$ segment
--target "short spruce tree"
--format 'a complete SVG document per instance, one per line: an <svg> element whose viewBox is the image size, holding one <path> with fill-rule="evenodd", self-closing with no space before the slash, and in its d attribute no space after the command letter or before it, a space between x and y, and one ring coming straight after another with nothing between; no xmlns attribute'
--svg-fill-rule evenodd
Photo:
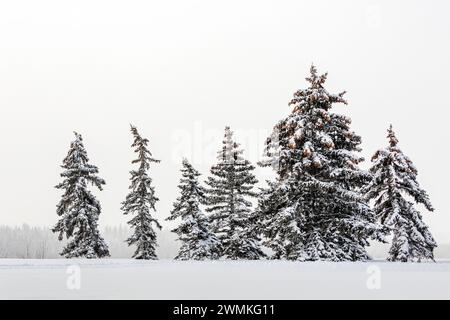
<svg viewBox="0 0 450 320"><path fill-rule="evenodd" d="M410 159L404 155L398 146L398 141L391 125L388 131L389 147L376 152L372 159L373 165L370 170L373 175L371 183L365 188L367 198L375 200L374 209L376 215L381 223L392 231L393 236L392 245L389 252L388 260L405 262L410 261L420 261L424 259L433 259L433 250L437 245L426 225L422 220L421 214L414 206L413 202L423 204L427 210L434 211L428 195L419 185L417 181L417 170ZM405 197L409 197L410 201Z"/></svg>
<svg viewBox="0 0 450 320"><path fill-rule="evenodd" d="M71 143L69 151L63 162L62 168L65 169L61 175L63 181L55 187L64 191L64 195L57 206L57 215L61 218L54 227L52 231L59 234L58 239L63 240L64 236L68 239L68 243L60 254L68 258L84 257L89 259L106 257L109 256L108 246L100 235L98 228L98 221L101 210L101 206L99 202L95 197L88 189L89 183L101 190L106 181L97 176L99 168L89 163L88 155L83 144L83 140L81 134L75 133L75 140Z"/></svg>
<svg viewBox="0 0 450 320"><path fill-rule="evenodd" d="M343 97L345 93L331 94L323 87L328 75L318 75L316 68L312 65L308 79L309 87L296 92L290 103L293 108L292 113L276 125L266 144L265 159L259 163L263 166L272 166L277 175L276 180L269 182L269 186L261 192L257 213L259 217L258 229L266 238L265 244L274 251L273 258L304 261L324 260L329 261L354 261L370 259L365 249L370 238L383 241L382 230L360 189L370 181L370 174L360 169L358 164L364 159L359 156L361 138L350 129L351 118L331 112L334 103L348 104Z"/></svg>
<svg viewBox="0 0 450 320"><path fill-rule="evenodd" d="M211 173L206 182L208 186L207 191L207 212L211 213L210 216L212 230L220 241L219 248L219 256L228 259L259 259L265 255L260 248L260 242L251 225L252 211L252 204L247 197L255 197L254 186L257 182L257 180L252 172L255 168L250 162L242 157L243 150L241 150L239 144L233 141L233 132L226 126L222 149L218 153L218 162L211 169Z"/></svg>
<svg viewBox="0 0 450 320"><path fill-rule="evenodd" d="M122 210L125 215L135 215L128 223L132 227L133 233L127 240L128 245L137 245L136 250L132 257L138 259L153 260L157 259L156 251L157 243L157 236L154 227L161 229L159 222L152 216L151 211L156 211L155 204L159 200L155 195L155 190L152 184L152 179L149 177L148 172L151 163L157 163L161 161L153 159L151 152L147 149L149 140L141 137L136 127L131 126L131 130L134 140L132 146L137 154L137 158L131 162L138 165L137 170L130 171L131 176L130 193L126 196L126 200L122 204Z"/></svg>
<svg viewBox="0 0 450 320"><path fill-rule="evenodd" d="M199 182L200 173L184 158L182 165L182 177L179 184L180 194L173 206L173 208L167 220L174 220L181 217L181 224L171 231L178 235L178 239L181 243L181 247L178 254L174 259L181 260L198 260L213 259L217 258L217 250L219 242L216 236L210 230L209 220L202 211L201 205L205 204L205 191Z"/></svg>

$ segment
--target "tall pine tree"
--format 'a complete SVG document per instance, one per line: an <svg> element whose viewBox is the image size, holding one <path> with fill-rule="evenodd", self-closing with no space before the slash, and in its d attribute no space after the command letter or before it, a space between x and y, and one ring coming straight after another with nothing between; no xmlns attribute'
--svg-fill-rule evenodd
<svg viewBox="0 0 450 320"><path fill-rule="evenodd" d="M175 259L180 260L196 260L215 259L217 256L217 247L219 242L216 236L210 231L210 227L208 219L199 206L205 203L205 190L199 183L198 179L201 174L184 158L182 165L182 177L179 184L180 194L175 203L171 214L167 220L174 220L178 218L182 219L181 225L171 231L178 235L178 239L182 244L178 254Z"/></svg>
<svg viewBox="0 0 450 320"><path fill-rule="evenodd" d="M208 206L206 210L211 213L210 217L212 230L216 235L220 242L219 256L229 259L258 259L264 255L260 248L259 240L251 227L252 208L252 204L247 198L256 196L253 190L257 180L252 172L255 169L250 162L242 157L243 150L240 149L239 144L233 141L233 132L226 126L222 149L218 153L218 163L211 168L211 175L207 180L207 202Z"/></svg>
<svg viewBox="0 0 450 320"><path fill-rule="evenodd" d="M157 236L153 226L161 229L159 222L152 216L151 211L156 211L155 204L159 199L155 195L155 191L152 185L152 180L147 174L151 163L159 163L160 161L153 158L147 147L149 140L141 137L136 127L131 126L131 130L134 140L132 147L138 155L136 159L131 162L138 165L138 169L130 171L131 177L130 193L127 195L126 199L122 204L122 210L125 215L131 214L135 216L127 223L133 228L133 233L127 240L128 245L136 245L137 248L132 257L138 259L152 260L157 259L156 251L157 243Z"/></svg>
<svg viewBox="0 0 450 320"><path fill-rule="evenodd" d="M360 169L358 165L363 159L356 154L360 149L361 138L349 129L351 121L348 117L330 112L334 103L347 103L343 97L345 93L331 94L323 87L328 74L318 76L316 68L312 65L308 79L309 87L296 92L290 103L293 108L292 113L275 126L272 134L266 141L266 159L259 163L263 166L273 166L278 177L261 193L258 206L259 228L266 238L266 245L274 251L273 258L306 261L324 260L329 261L353 261L370 259L365 249L368 244L368 239L373 238L382 241L383 235L374 215L360 191L370 180L370 174Z"/></svg>
<svg viewBox="0 0 450 320"><path fill-rule="evenodd" d="M83 144L83 140L81 134L75 133L76 139L71 143L69 151L66 157L63 161L62 167L64 171L61 175L63 181L55 187L64 190L64 194L61 200L57 206L57 213L61 218L54 227L52 231L59 234L58 238L61 242L64 236L68 239L68 243L61 253L65 258L83 257L91 259L109 256L108 248L103 238L100 236L98 228L98 221L101 210L100 203L88 189L88 184L92 184L101 191L105 181L97 176L99 170L96 166L89 164L88 156Z"/></svg>
<svg viewBox="0 0 450 320"><path fill-rule="evenodd" d="M433 259L433 251L437 244L422 219L421 213L415 208L413 203L404 197L408 196L417 203L423 204L427 210L434 211L432 205L426 192L420 188L417 178L417 170L410 159L404 155L398 146L398 141L391 125L388 131L389 147L376 152L372 159L373 165L370 170L373 175L371 183L365 188L367 198L375 200L374 212L381 223L392 231L393 235L392 245L389 254L388 261L420 261L424 259Z"/></svg>

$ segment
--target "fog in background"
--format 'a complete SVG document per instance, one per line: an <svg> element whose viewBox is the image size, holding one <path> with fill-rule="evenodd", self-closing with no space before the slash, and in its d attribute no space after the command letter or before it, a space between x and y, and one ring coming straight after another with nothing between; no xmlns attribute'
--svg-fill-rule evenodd
<svg viewBox="0 0 450 320"><path fill-rule="evenodd" d="M0 259L4 258L13 259L53 259L64 258L60 254L66 244L66 240L58 241L57 234L53 233L49 227L38 227L25 224L15 227L0 225ZM108 226L101 229L101 233L109 247L110 257L114 259L131 258L135 250L135 246L128 246L125 240L129 237L132 231L127 226ZM158 259L169 260L175 258L178 253L180 245L176 235L166 228L157 231L158 245L156 252ZM388 251L390 247L389 243L383 244L373 241L367 250L372 259L379 260L385 260L388 255ZM450 260L450 244L441 244L434 252L434 256L436 260ZM273 253L269 248L262 247L262 250L269 256Z"/></svg>
<svg viewBox="0 0 450 320"><path fill-rule="evenodd" d="M67 152L75 130L82 134L92 163L98 166L107 183L103 192L95 192L104 207L99 221L102 227L124 225L129 218L121 215L120 204L128 192L130 163L133 157L129 124L133 123L149 140L153 156L163 162L152 166L151 173L159 199L156 216L161 221L167 217L177 196L182 156L186 156L206 176L221 142L224 127L229 124L246 150L245 155L254 162L261 158L265 138L277 121L288 115L291 110L287 104L296 90L307 86L305 80L312 62L323 72L330 72L326 87L333 94L347 89L348 106L336 106L335 110L353 118L352 128L363 137L363 154L368 160L376 149L387 145L386 132L389 122L393 124L404 152L410 156L419 170L419 181L428 192L436 209L435 213L424 213L424 219L439 244L450 242L448 181L450 177L448 168L449 112L450 25L448 1L234 1L97 1L25 1L0 1L0 224L14 226L26 223L32 226L51 226L58 220L54 209L62 193L53 187L60 181L61 163ZM271 174L267 170L257 169L260 181ZM168 231L174 224L163 222Z"/></svg>
<svg viewBox="0 0 450 320"><path fill-rule="evenodd" d="M58 241L58 235L52 232L49 227L38 227L25 224L15 227L0 225L0 259L4 258L15 259L50 259L63 258L60 254L67 243L65 239L62 241ZM128 227L122 226L116 226L112 227L108 226L100 230L102 235L107 243L111 258L131 258L135 250L135 246L128 246L125 240L130 236L131 231ZM159 259L173 259L177 254L179 247L179 243L176 239L175 234L166 229L158 232L158 246L156 252Z"/></svg>

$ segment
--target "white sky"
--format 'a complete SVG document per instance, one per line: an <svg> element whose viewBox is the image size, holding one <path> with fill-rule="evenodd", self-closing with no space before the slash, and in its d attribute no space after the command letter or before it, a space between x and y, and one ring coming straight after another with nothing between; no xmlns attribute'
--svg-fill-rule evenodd
<svg viewBox="0 0 450 320"><path fill-rule="evenodd" d="M62 193L52 187L59 182L60 165L76 130L83 134L91 162L99 166L101 175L107 182L105 190L98 194L103 206L101 225L123 224L128 219L120 213L120 203L128 192L130 161L134 156L130 148L129 122L137 125L142 133L150 139L152 153L163 162L152 167L152 174L159 198L157 218L165 219L176 197L181 157L185 154L205 176L212 162L212 154L219 148L224 125L229 125L237 132L236 137L247 149L247 156L254 161L260 157L266 135L275 123L291 111L287 104L295 90L306 86L304 79L312 62L322 71L329 71L328 88L330 92L348 91L349 106L335 109L352 117L354 130L363 137L363 154L367 159L377 148L386 146L386 128L391 121L394 125L404 152L412 158L419 170L419 180L430 195L436 210L434 214L425 213L425 219L439 243L450 242L448 185L450 174L445 166L448 162L449 118L450 26L448 1L307 1L173 1L83 1L24 1L0 1L0 193L1 197L0 224L53 225L56 221L55 206Z"/></svg>

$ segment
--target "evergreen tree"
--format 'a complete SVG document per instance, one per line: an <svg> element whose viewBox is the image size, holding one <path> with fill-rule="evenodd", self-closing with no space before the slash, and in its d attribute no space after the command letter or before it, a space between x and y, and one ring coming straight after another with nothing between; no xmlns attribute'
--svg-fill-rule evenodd
<svg viewBox="0 0 450 320"><path fill-rule="evenodd" d="M253 191L253 187L258 182L252 172L255 169L248 160L245 160L242 156L243 151L239 148L239 144L233 141L233 132L226 126L222 150L218 152L218 163L211 168L211 175L207 180L207 202L208 206L206 210L211 213L210 217L212 230L216 235L220 242L219 251L219 256L231 259L257 259L264 256L263 252L261 251L258 238L252 230L250 223L252 215L251 210L252 206L251 202L247 200L247 197L255 197L256 195Z"/></svg>
<svg viewBox="0 0 450 320"><path fill-rule="evenodd" d="M131 162L139 165L138 169L130 171L131 177L130 193L127 195L126 199L122 204L122 210L125 215L131 214L135 216L128 222L134 232L127 240L128 245L136 245L137 248L132 258L140 259L153 260L157 259L156 251L157 243L157 236L153 226L161 229L161 224L151 215L151 210L156 211L155 204L159 199L155 195L155 191L152 185L152 180L147 174L151 163L159 163L160 161L153 158L147 147L149 140L141 137L136 127L131 126L131 130L134 140L132 147L138 155L136 159Z"/></svg>
<svg viewBox="0 0 450 320"><path fill-rule="evenodd" d="M360 149L361 138L350 130L351 119L343 115L332 113L331 109L334 103L347 103L343 97L345 93L335 94L328 93L323 86L328 74L318 76L316 68L312 66L310 72L309 85L307 89L297 91L290 103L293 107L292 113L275 126L273 132L266 142L265 159L259 163L263 166L272 166L277 174L276 181L270 182L268 187L261 192L258 209L259 220L258 229L267 237L265 244L275 252L273 258L306 261L324 260L331 261L353 261L370 259L364 247L368 245L368 238L374 238L383 241L382 229L377 223L374 215L360 191L370 180L370 174L360 169L358 165L364 159L357 155Z"/></svg>
<svg viewBox="0 0 450 320"><path fill-rule="evenodd" d="M89 164L88 156L83 144L83 140L81 134L75 133L76 139L71 143L69 151L66 157L63 161L62 167L64 171L61 175L63 181L55 187L64 190L64 194L61 200L57 206L57 213L61 218L54 227L52 231L59 234L58 238L61 242L64 236L69 240L66 246L60 254L67 258L79 257L92 258L100 258L109 256L108 248L103 238L100 236L98 228L98 221L101 210L100 203L88 189L88 184L92 184L101 191L105 181L97 176L99 170L96 166Z"/></svg>
<svg viewBox="0 0 450 320"><path fill-rule="evenodd" d="M181 195L178 197L170 216L166 220L174 220L178 218L182 218L182 223L171 231L178 235L178 239L182 244L178 254L175 259L180 260L198 260L213 259L217 257L216 250L219 242L215 235L210 230L209 222L207 218L200 208L200 205L205 203L205 190L199 183L198 179L201 174L184 158L182 165L182 176L179 187Z"/></svg>
<svg viewBox="0 0 450 320"><path fill-rule="evenodd" d="M421 215L412 202L407 200L404 196L409 196L417 203L423 204L427 210L434 211L432 205L426 192L420 188L417 178L417 170L410 159L400 151L397 139L391 125L388 131L389 147L376 152L372 159L373 165L370 170L373 175L371 183L365 188L367 198L375 200L374 212L381 223L393 232L393 240L388 259L392 261L420 261L424 259L433 259L433 253L436 243L424 222Z"/></svg>

